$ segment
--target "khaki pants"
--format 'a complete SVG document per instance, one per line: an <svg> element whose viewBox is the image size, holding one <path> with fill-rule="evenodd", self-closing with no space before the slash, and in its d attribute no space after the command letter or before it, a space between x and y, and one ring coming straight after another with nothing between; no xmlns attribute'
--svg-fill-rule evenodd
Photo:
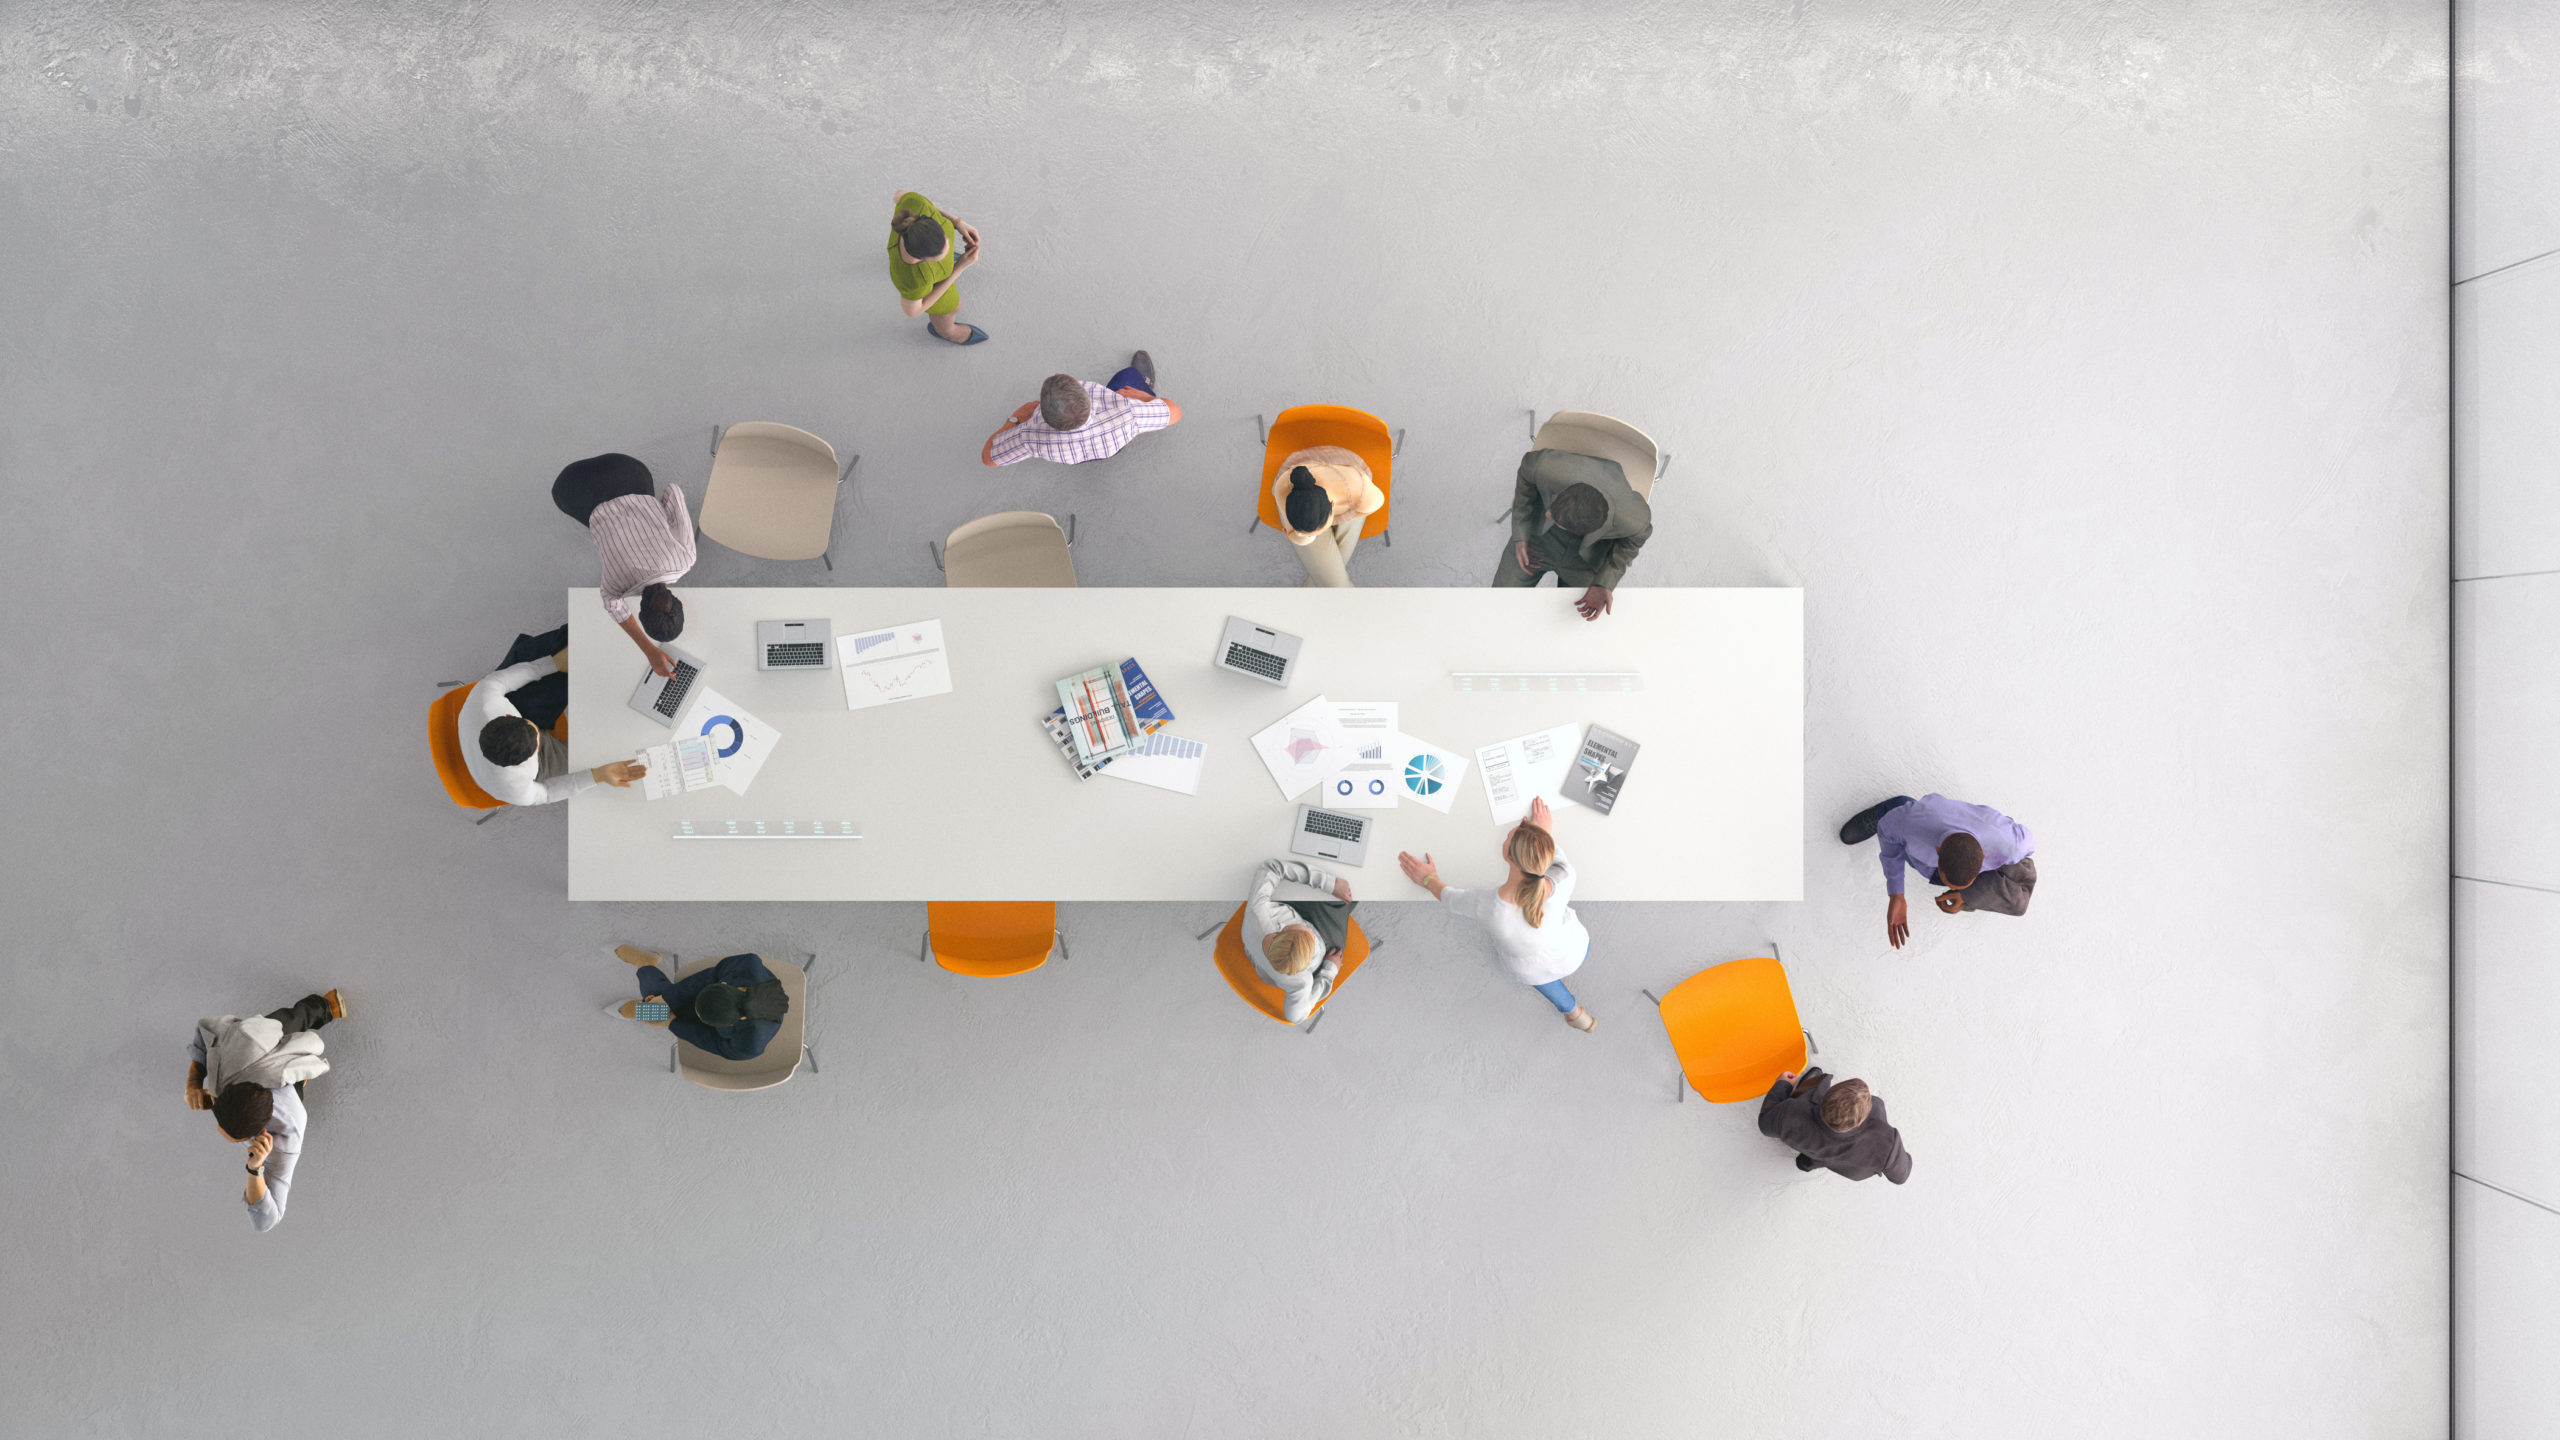
<svg viewBox="0 0 2560 1440"><path fill-rule="evenodd" d="M2034 857L2030 856L1979 876L1974 884L1962 891L1964 901L1962 913L1984 913L2020 916L2026 913L2037 879ZM1943 884L1933 874L1932 883Z"/></svg>
<svg viewBox="0 0 2560 1440"><path fill-rule="evenodd" d="M1305 584L1312 587L1351 588L1353 584L1346 567L1358 542L1366 517L1354 515L1348 517L1304 545L1291 542L1306 572Z"/></svg>

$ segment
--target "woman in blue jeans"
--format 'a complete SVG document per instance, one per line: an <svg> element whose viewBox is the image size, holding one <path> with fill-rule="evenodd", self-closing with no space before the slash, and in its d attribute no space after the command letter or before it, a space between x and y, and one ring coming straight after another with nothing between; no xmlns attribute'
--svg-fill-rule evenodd
<svg viewBox="0 0 2560 1440"><path fill-rule="evenodd" d="M1536 799L1527 817L1504 837L1502 852L1509 873L1499 888L1470 890L1443 884L1430 854L1398 856L1406 877L1429 890L1451 910L1481 923L1491 934L1498 957L1513 977L1539 990L1576 1030L1590 1032L1597 1020L1581 1007L1563 981L1586 960L1591 938L1568 904L1577 874L1559 851L1551 830L1553 816L1543 799Z"/></svg>

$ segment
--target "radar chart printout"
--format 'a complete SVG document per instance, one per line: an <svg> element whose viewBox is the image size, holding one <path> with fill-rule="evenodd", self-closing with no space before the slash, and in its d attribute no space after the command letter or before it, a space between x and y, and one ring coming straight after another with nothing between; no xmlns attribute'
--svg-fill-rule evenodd
<svg viewBox="0 0 2560 1440"><path fill-rule="evenodd" d="M1348 758L1353 739L1334 721L1332 707L1325 696L1318 695L1250 738L1252 746L1286 799L1294 800L1323 779L1338 758Z"/></svg>
<svg viewBox="0 0 2560 1440"><path fill-rule="evenodd" d="M940 620L930 620L838 635L837 653L849 710L857 710L951 692L952 684Z"/></svg>

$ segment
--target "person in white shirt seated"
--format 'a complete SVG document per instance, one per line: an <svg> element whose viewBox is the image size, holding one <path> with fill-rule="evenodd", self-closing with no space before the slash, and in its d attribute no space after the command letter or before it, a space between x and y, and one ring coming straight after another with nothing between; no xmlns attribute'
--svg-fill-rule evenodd
<svg viewBox="0 0 2560 1440"><path fill-rule="evenodd" d="M1597 1023L1562 982L1586 960L1591 937L1568 903L1578 877L1553 838L1553 816L1543 799L1533 799L1528 816L1505 835L1501 852L1509 871L1504 882L1493 891L1445 886L1431 857L1398 856L1405 874L1453 911L1477 921L1490 931L1498 957L1512 976L1542 993L1574 1028L1588 1033Z"/></svg>
<svg viewBox="0 0 2560 1440"><path fill-rule="evenodd" d="M469 775L488 795L510 805L530 806L561 802L599 782L625 788L646 774L645 766L635 761L619 761L573 773L567 768L565 743L519 711L511 693L547 677L566 673L566 647L552 655L509 665L483 678L474 686L458 717L458 730Z"/></svg>
<svg viewBox="0 0 2560 1440"><path fill-rule="evenodd" d="M1283 1018L1293 1024L1305 1021L1331 992L1342 961L1348 931L1351 890L1347 881L1302 861L1275 859L1263 861L1245 907L1240 939L1259 978L1283 993Z"/></svg>

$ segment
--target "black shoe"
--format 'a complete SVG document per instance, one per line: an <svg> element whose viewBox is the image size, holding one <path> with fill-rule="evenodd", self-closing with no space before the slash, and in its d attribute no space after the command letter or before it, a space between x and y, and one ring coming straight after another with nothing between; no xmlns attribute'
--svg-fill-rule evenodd
<svg viewBox="0 0 2560 1440"><path fill-rule="evenodd" d="M1800 1153L1795 1158L1795 1166L1800 1171L1809 1173L1817 1168L1816 1163L1808 1156Z"/></svg>
<svg viewBox="0 0 2560 1440"><path fill-rule="evenodd" d="M1838 833L1842 844L1856 845L1872 838L1877 834L1879 820L1884 814L1901 805L1913 803L1913 796L1896 796L1859 812L1842 825Z"/></svg>
<svg viewBox="0 0 2560 1440"><path fill-rule="evenodd" d="M1139 371L1146 381L1146 388L1152 393L1156 388L1156 370L1151 357L1145 350L1137 350L1132 355L1128 364Z"/></svg>

